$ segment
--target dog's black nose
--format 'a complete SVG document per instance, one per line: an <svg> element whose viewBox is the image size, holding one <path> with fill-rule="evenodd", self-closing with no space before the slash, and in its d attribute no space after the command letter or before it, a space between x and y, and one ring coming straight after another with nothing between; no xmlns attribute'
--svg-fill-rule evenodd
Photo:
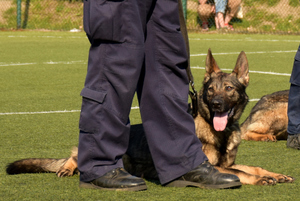
<svg viewBox="0 0 300 201"><path fill-rule="evenodd" d="M214 99L213 101L212 99L212 107L215 109L221 109L222 103L223 103L222 100L218 99Z"/></svg>

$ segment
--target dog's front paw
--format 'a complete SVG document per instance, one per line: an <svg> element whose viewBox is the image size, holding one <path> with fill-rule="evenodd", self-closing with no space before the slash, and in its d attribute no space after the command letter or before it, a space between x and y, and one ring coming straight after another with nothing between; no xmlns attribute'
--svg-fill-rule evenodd
<svg viewBox="0 0 300 201"><path fill-rule="evenodd" d="M56 173L56 174L58 177L62 177L73 176L74 175L74 171L69 169L64 168L66 167L61 167Z"/></svg>
<svg viewBox="0 0 300 201"><path fill-rule="evenodd" d="M269 134L265 135L263 135L265 136L261 138L261 141L267 141L276 142L277 141L276 136Z"/></svg>
<svg viewBox="0 0 300 201"><path fill-rule="evenodd" d="M275 177L279 184L280 183L292 183L294 180L294 178L290 176L284 175L277 175L279 176Z"/></svg>
<svg viewBox="0 0 300 201"><path fill-rule="evenodd" d="M64 164L58 169L56 173L58 177L61 177L72 176L76 173L78 172L77 163L77 158L71 157L69 158L68 158Z"/></svg>
<svg viewBox="0 0 300 201"><path fill-rule="evenodd" d="M256 185L274 185L278 182L277 181L274 177L264 176L265 177L261 177L257 180Z"/></svg>

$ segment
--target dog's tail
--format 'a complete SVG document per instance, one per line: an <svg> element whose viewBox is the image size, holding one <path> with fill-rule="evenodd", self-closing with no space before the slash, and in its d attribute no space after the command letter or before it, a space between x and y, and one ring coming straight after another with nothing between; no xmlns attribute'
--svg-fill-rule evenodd
<svg viewBox="0 0 300 201"><path fill-rule="evenodd" d="M72 176L74 173L78 173L77 163L77 159L78 151L77 147L73 147L70 158L59 159L43 158L31 158L19 160L14 162L7 165L6 170L7 174L11 174L34 173L56 173L58 177Z"/></svg>
<svg viewBox="0 0 300 201"><path fill-rule="evenodd" d="M49 173L53 172L55 173L65 164L68 159L58 159L40 158L27 158L29 159L24 159L13 162L7 165L7 166L6 170L7 174L13 174L32 173Z"/></svg>

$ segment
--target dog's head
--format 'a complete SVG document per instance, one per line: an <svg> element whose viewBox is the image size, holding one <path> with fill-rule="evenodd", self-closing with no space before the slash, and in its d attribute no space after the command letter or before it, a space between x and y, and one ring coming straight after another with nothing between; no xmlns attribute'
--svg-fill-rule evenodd
<svg viewBox="0 0 300 201"><path fill-rule="evenodd" d="M247 59L246 54L242 51L238 57L235 67L231 73L226 73L221 71L212 55L210 48L206 59L206 71L203 83L203 86L199 94L199 102L198 106L200 115L212 124L213 124L215 131L223 131L226 127L230 126L239 119L248 101L248 97L245 90L248 85L249 81L249 74L248 63Z"/></svg>

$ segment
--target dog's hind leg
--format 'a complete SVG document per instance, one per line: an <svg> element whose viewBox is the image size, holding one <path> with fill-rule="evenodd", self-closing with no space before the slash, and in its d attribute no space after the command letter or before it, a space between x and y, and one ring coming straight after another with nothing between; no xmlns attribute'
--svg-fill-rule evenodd
<svg viewBox="0 0 300 201"><path fill-rule="evenodd" d="M276 142L277 140L276 136L271 134L258 133L250 131L247 131L247 132L243 134L242 139L246 140L259 141L269 141Z"/></svg>
<svg viewBox="0 0 300 201"><path fill-rule="evenodd" d="M71 176L77 173L78 173L78 167L77 163L78 153L78 149L77 147L73 147L72 152L70 158L68 158L66 162L62 165L56 173L58 177L62 177Z"/></svg>

